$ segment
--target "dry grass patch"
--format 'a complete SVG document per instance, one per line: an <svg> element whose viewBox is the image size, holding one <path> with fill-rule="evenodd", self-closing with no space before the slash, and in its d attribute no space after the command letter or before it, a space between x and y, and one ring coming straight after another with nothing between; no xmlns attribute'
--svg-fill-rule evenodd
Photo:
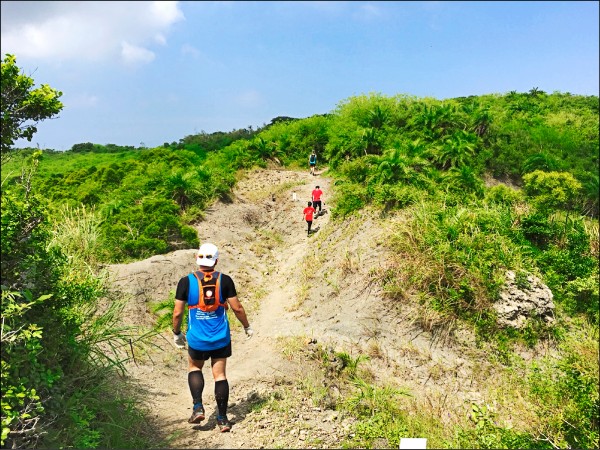
<svg viewBox="0 0 600 450"><path fill-rule="evenodd" d="M279 232L269 230L261 228L255 228L255 238L252 242L250 248L252 252L258 256L264 256L269 254L273 250L280 246L283 242L283 238Z"/></svg>
<svg viewBox="0 0 600 450"><path fill-rule="evenodd" d="M339 262L340 274L343 277L354 273L359 270L360 264L360 250L355 253L351 252L347 246L344 254L340 263Z"/></svg>
<svg viewBox="0 0 600 450"><path fill-rule="evenodd" d="M274 195L276 199L281 199L284 195L293 188L297 186L300 186L308 184L304 181L290 181L279 184L275 184L268 187L250 191L247 192L247 197L249 201L257 202L267 200L271 200Z"/></svg>
<svg viewBox="0 0 600 450"><path fill-rule="evenodd" d="M263 221L263 214L261 210L255 209L249 209L244 211L242 215L242 220L247 224L251 226L256 227L260 225Z"/></svg>
<svg viewBox="0 0 600 450"><path fill-rule="evenodd" d="M309 298L311 288L316 276L319 272L321 264L315 257L315 255L310 253L304 257L301 263L301 268L298 285L296 291L296 298L294 303L290 306L289 311L297 311L303 303Z"/></svg>
<svg viewBox="0 0 600 450"><path fill-rule="evenodd" d="M584 220L583 224L586 232L590 238L590 246L592 255L597 259L599 258L600 238L600 223L596 220Z"/></svg>

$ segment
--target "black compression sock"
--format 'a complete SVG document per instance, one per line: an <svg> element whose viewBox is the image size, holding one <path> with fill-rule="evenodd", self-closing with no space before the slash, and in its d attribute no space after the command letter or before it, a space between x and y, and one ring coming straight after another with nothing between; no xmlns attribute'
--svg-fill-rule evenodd
<svg viewBox="0 0 600 450"><path fill-rule="evenodd" d="M203 374L201 370L195 370L188 373L188 382L191 394L193 399L194 405L202 404L202 395L204 387L204 379Z"/></svg>
<svg viewBox="0 0 600 450"><path fill-rule="evenodd" d="M227 380L221 380L215 382L215 386L214 390L218 411L218 416L222 418L227 415L227 410L229 394L229 386Z"/></svg>

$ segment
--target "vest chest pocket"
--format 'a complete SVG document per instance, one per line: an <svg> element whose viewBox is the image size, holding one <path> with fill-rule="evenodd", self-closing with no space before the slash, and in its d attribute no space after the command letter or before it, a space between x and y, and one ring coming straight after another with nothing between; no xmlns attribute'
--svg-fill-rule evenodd
<svg viewBox="0 0 600 450"><path fill-rule="evenodd" d="M216 287L216 283L213 285L204 285L203 284L202 289L204 296L204 304L208 306L210 305L214 305L216 300L216 296L215 291Z"/></svg>

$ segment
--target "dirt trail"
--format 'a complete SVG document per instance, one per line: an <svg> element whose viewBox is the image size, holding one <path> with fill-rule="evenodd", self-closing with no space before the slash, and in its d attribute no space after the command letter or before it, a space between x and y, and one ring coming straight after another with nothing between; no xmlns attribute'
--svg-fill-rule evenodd
<svg viewBox="0 0 600 450"><path fill-rule="evenodd" d="M232 335L233 355L228 361L227 373L230 386L230 406L228 415L235 424L231 433L218 433L215 428L216 422L213 382L209 364L204 366L205 386L203 397L208 419L198 426L187 425L192 403L187 383L187 352L174 348L170 331L158 343L163 349L130 365L131 376L143 386L162 435L171 436L174 448L225 448L258 447L262 445L245 426L244 418L249 409L249 400L266 390L279 379L292 375L296 368L282 356L278 343L278 336L311 334L302 310L293 308L302 272L302 261L308 255L317 233L321 233L328 228L330 214L324 213L312 222L316 233L308 237L302 212L315 186L319 185L323 191L324 210L327 211L331 180L318 173L314 177L308 173L280 170L261 170L251 173L237 184L231 203L218 202L208 210L205 219L198 226L200 240L214 242L220 249L219 269L231 275L235 282L239 298L245 305L255 334L251 340L246 339L234 316L230 315L231 322L235 322ZM178 279L196 268L194 261L195 248L157 256L131 264L114 265L109 268L116 288L132 296L127 309L127 322L150 325L153 319L148 309L152 303L167 298L170 291L175 289Z"/></svg>

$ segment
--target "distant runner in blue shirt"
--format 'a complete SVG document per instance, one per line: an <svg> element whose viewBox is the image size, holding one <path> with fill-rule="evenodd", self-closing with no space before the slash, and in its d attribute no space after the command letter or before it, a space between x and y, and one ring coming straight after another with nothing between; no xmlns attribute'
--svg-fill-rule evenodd
<svg viewBox="0 0 600 450"><path fill-rule="evenodd" d="M310 174L314 176L315 175L315 171L317 160L317 156L314 149L309 157Z"/></svg>

